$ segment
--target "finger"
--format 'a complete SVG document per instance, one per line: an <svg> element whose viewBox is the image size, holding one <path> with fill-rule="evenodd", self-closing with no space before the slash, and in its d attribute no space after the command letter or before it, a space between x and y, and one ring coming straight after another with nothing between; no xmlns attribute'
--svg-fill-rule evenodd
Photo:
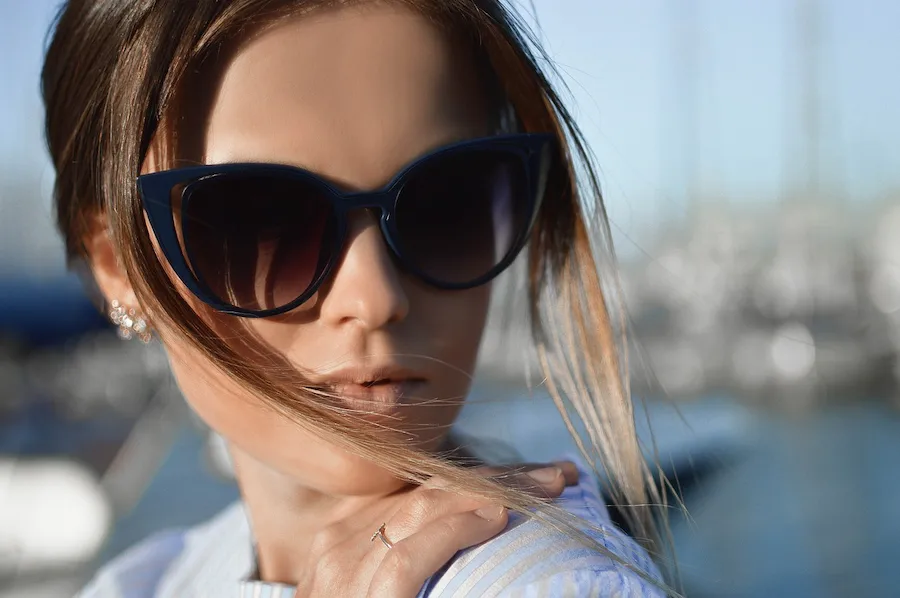
<svg viewBox="0 0 900 598"><path fill-rule="evenodd" d="M499 472L489 477L509 487L519 489L535 496L554 498L560 495L568 483L568 478L573 476L570 470L567 478L565 469L556 464L526 464L520 466L497 468ZM574 472L577 476L577 467ZM577 477L573 480L577 483Z"/></svg>
<svg viewBox="0 0 900 598"><path fill-rule="evenodd" d="M579 470L574 462L566 460L547 463L528 463L519 465L501 466L483 466L476 468L479 473L491 477L510 472L527 472L550 467L557 467L562 470L565 480L566 486L576 485L580 476Z"/></svg>
<svg viewBox="0 0 900 598"><path fill-rule="evenodd" d="M571 461L559 461L552 464L562 469L565 480L565 486L573 486L577 484L580 477L580 473L575 463Z"/></svg>
<svg viewBox="0 0 900 598"><path fill-rule="evenodd" d="M495 480L509 487L516 488L537 496L552 498L558 497L566 486L578 484L579 472L575 464L569 461L562 461L552 463L528 463L515 465L497 466L481 466L473 469L478 473ZM423 485L430 488L449 489L449 484L442 478L434 477ZM562 480L558 479L562 473Z"/></svg>
<svg viewBox="0 0 900 598"><path fill-rule="evenodd" d="M507 510L497 506L493 513L486 513L490 519L479 516L472 511L453 514L431 522L415 533L396 543L387 553L373 576L368 595L369 598L414 598L427 579L443 567L458 551L475 545L494 537L504 529L508 521Z"/></svg>
<svg viewBox="0 0 900 598"><path fill-rule="evenodd" d="M398 508L391 517L391 539L399 542L431 522L449 515L473 511L477 509L490 506L490 502L481 497L468 495L438 488L420 487L409 494L403 505Z"/></svg>

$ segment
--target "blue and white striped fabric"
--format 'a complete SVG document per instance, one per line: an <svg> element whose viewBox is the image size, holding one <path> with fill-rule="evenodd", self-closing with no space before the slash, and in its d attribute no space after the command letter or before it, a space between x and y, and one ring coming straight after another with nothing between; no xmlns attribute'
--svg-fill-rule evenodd
<svg viewBox="0 0 900 598"><path fill-rule="evenodd" d="M663 597L665 593L618 563L538 521L513 514L506 530L496 537L478 546L459 552L440 572L429 579L418 594L418 598L458 598L477 597L508 598ZM80 594L79 598L294 598L295 587L250 580L251 572L255 570L250 527L242 505L238 502L207 523L189 530L160 533L144 541L108 564ZM598 492L596 478L580 465L581 477L577 486L567 488L558 500L562 507L605 530L605 535L593 534L612 552L659 581L661 575L644 550L612 523Z"/></svg>

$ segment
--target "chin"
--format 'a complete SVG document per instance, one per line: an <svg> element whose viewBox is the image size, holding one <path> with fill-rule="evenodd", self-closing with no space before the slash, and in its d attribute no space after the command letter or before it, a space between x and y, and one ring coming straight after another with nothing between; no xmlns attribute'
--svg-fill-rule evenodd
<svg viewBox="0 0 900 598"><path fill-rule="evenodd" d="M360 496L388 494L399 490L408 484L404 481L397 478L389 471L367 460L345 453L341 455L334 455L331 459L326 458L328 465L327 469L317 467L315 471L304 468L303 475L305 484L327 494L346 496Z"/></svg>
<svg viewBox="0 0 900 598"><path fill-rule="evenodd" d="M392 493L406 486L407 482L396 477L393 473L379 465L336 446L326 445L320 440L314 444L308 437L302 444L316 448L290 458L290 463L285 463L286 467L280 469L289 476L305 486L330 495L357 496ZM445 442L446 434L432 435L415 446L420 450L432 453ZM273 463L278 456L271 455Z"/></svg>

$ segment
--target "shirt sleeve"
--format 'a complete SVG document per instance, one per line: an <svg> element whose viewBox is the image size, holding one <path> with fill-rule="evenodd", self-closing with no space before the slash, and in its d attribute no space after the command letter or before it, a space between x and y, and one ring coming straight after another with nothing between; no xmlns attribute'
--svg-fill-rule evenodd
<svg viewBox="0 0 900 598"><path fill-rule="evenodd" d="M497 598L580 598L589 597L604 598L608 597L623 598L665 598L666 594L661 588L641 578L632 572L624 569L605 569L583 568L559 572L521 585L517 584L509 586L497 594Z"/></svg>
<svg viewBox="0 0 900 598"><path fill-rule="evenodd" d="M156 534L120 555L99 571L90 583L77 594L75 598L152 598L155 594L158 585L168 567L181 552L184 546L184 531L168 531Z"/></svg>
<svg viewBox="0 0 900 598"><path fill-rule="evenodd" d="M581 474L578 485L566 488L556 502L572 515L591 524L581 530L602 545L605 551L584 544L579 540L535 518L511 512L507 530L483 544L461 551L447 567L432 579L420 595L429 598L466 598L473 595L482 598L516 598L521 597L562 598L610 597L623 598L664 598L667 594L666 587L658 569L643 547L611 521L595 480L589 471L579 466Z"/></svg>
<svg viewBox="0 0 900 598"><path fill-rule="evenodd" d="M75 595L75 598L124 598L124 597L114 577L105 571L100 571L91 581L91 582Z"/></svg>
<svg viewBox="0 0 900 598"><path fill-rule="evenodd" d="M661 575L644 550L624 532L610 525L603 525L604 535L588 532L614 554L645 575L646 579L627 566L593 549L586 549L558 532L549 532L549 544L545 550L538 550L531 558L523 559L512 556L509 562L498 564L498 569L509 571L504 575L496 576L493 583L486 589L485 597L500 598L581 598L588 597L645 598L665 598L667 594L663 589Z"/></svg>

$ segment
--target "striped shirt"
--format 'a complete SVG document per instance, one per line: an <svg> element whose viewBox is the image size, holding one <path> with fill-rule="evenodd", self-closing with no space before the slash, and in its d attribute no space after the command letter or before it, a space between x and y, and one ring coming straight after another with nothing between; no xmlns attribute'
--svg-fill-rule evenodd
<svg viewBox="0 0 900 598"><path fill-rule="evenodd" d="M506 598L663 597L665 593L609 557L587 547L539 521L512 513L506 530L489 541L457 553L445 567L426 581L416 598L448 598L481 597ZM119 556L101 570L77 598L294 598L295 587L250 579L255 569L252 534L242 503L236 503L206 523L191 529L158 533ZM556 501L561 507L601 528L605 533L587 532L613 553L659 581L661 575L644 550L611 522L605 505L599 494L596 478L570 455L565 456L578 464L581 475L577 486L568 487Z"/></svg>

